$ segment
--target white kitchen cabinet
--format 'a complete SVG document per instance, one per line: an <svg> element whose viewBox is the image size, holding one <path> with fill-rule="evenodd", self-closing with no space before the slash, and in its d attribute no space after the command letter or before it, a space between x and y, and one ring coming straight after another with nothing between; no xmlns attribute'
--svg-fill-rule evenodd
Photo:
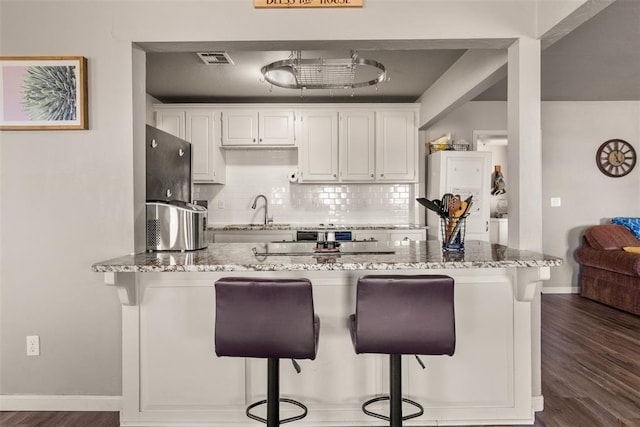
<svg viewBox="0 0 640 427"><path fill-rule="evenodd" d="M415 123L415 113L411 111L378 111L376 117L376 180L384 182L416 181L417 157L417 129Z"/></svg>
<svg viewBox="0 0 640 427"><path fill-rule="evenodd" d="M220 113L214 110L207 110L195 109L186 111L185 132L185 139L192 144L192 174L194 183L213 183L224 184L226 181L226 166L223 155L219 146L219 139L220 131L217 119Z"/></svg>
<svg viewBox="0 0 640 427"><path fill-rule="evenodd" d="M339 113L339 176L341 181L358 181L363 182L375 180L375 113L372 111L348 111Z"/></svg>
<svg viewBox="0 0 640 427"><path fill-rule="evenodd" d="M411 241L426 240L426 229L402 230L396 230L358 230L354 232L354 238L357 240L368 240L373 239L382 242Z"/></svg>
<svg viewBox="0 0 640 427"><path fill-rule="evenodd" d="M295 231L283 230L234 230L232 231L214 231L213 238L215 243L226 243L249 242L265 242L288 241L294 240Z"/></svg>
<svg viewBox="0 0 640 427"><path fill-rule="evenodd" d="M389 241L413 241L426 240L426 230L390 230L389 233Z"/></svg>
<svg viewBox="0 0 640 427"><path fill-rule="evenodd" d="M389 238L389 233L385 230L358 230L354 232L354 239L359 240L375 240L379 242L388 242Z"/></svg>
<svg viewBox="0 0 640 427"><path fill-rule="evenodd" d="M295 115L293 111L275 110L266 110L262 111L252 110L239 110L223 110L222 115L222 146L238 146L242 147L255 146L295 146Z"/></svg>
<svg viewBox="0 0 640 427"><path fill-rule="evenodd" d="M192 178L194 183L211 183L224 184L226 180L226 169L224 156L219 147L220 131L218 123L219 112L215 110L198 108L186 109L161 108L154 111L157 128L190 142L192 151Z"/></svg>
<svg viewBox="0 0 640 427"><path fill-rule="evenodd" d="M185 139L185 109L163 109L154 111L156 124L155 127L179 138Z"/></svg>
<svg viewBox="0 0 640 427"><path fill-rule="evenodd" d="M417 178L417 129L415 125L415 112L411 110L379 110L351 109L340 111L338 117L339 121L337 133L334 128L335 113L331 111L302 112L299 166L301 177L300 182L351 182L355 183L380 182L415 182ZM334 135L337 135L337 141L333 141Z"/></svg>
<svg viewBox="0 0 640 427"><path fill-rule="evenodd" d="M300 182L334 182L338 180L338 116L336 112L327 110L306 111L301 114L301 138L298 154L299 162Z"/></svg>

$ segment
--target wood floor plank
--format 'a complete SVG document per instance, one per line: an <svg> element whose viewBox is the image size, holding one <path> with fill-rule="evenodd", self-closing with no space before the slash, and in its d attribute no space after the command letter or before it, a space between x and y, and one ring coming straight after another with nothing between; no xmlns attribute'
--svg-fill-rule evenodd
<svg viewBox="0 0 640 427"><path fill-rule="evenodd" d="M551 294L542 296L542 386L545 403L544 411L536 413L535 427L640 427L640 316L636 316L575 295L564 295ZM0 427L119 427L119 414L115 412L0 412Z"/></svg>

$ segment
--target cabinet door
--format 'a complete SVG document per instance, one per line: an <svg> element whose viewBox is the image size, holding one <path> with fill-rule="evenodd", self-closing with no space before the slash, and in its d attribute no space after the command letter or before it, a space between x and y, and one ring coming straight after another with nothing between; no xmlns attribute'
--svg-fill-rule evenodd
<svg viewBox="0 0 640 427"><path fill-rule="evenodd" d="M161 109L155 111L155 118L156 122L155 127L179 138L185 139L185 111L176 109Z"/></svg>
<svg viewBox="0 0 640 427"><path fill-rule="evenodd" d="M301 132L302 131L299 153L300 182L326 182L337 181L338 157L338 137L337 114L334 112L322 111L315 112L309 111L302 114Z"/></svg>
<svg viewBox="0 0 640 427"><path fill-rule="evenodd" d="M386 243L389 239L389 234L387 231L371 230L359 230L354 232L354 239L359 240L371 240Z"/></svg>
<svg viewBox="0 0 640 427"><path fill-rule="evenodd" d="M426 234L425 230L393 230L389 232L389 241L411 241L426 240Z"/></svg>
<svg viewBox="0 0 640 427"><path fill-rule="evenodd" d="M340 179L343 181L373 181L375 178L375 113L371 111L340 112L339 133L340 159Z"/></svg>
<svg viewBox="0 0 640 427"><path fill-rule="evenodd" d="M275 110L271 111L261 111L259 114L259 145L290 146L295 145L295 132L294 134L295 114L291 111L280 111Z"/></svg>
<svg viewBox="0 0 640 427"><path fill-rule="evenodd" d="M258 112L254 110L227 110L222 112L222 146L249 146L258 145Z"/></svg>
<svg viewBox="0 0 640 427"><path fill-rule="evenodd" d="M404 182L417 180L416 170L417 132L415 124L415 115L413 111L383 111L377 113L376 126L376 177L378 181Z"/></svg>
<svg viewBox="0 0 640 427"><path fill-rule="evenodd" d="M188 110L186 113L186 140L192 144L192 174L194 183L225 183L225 166L223 156L218 145L219 137L219 123L216 119L217 113L211 110L201 110Z"/></svg>

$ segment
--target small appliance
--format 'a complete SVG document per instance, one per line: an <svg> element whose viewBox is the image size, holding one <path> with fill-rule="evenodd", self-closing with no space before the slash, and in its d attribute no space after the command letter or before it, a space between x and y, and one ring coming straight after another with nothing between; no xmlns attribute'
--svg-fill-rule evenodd
<svg viewBox="0 0 640 427"><path fill-rule="evenodd" d="M207 219L207 209L201 206L181 201L159 201L146 203L146 221L147 251L185 251L202 249L207 247L206 237Z"/></svg>

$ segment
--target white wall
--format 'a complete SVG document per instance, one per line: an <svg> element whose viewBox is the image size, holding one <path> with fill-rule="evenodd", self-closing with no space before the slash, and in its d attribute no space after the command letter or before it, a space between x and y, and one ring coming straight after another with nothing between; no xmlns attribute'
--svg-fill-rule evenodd
<svg viewBox="0 0 640 427"><path fill-rule="evenodd" d="M551 280L544 282L545 292L577 291L578 266L574 259L573 254L579 243L581 234L588 226L605 222L615 216L640 216L640 165L624 178L608 178L600 172L595 163L595 153L600 144L608 139L617 138L627 140L640 152L640 102L542 102L542 174L543 252L552 255L563 258L565 262L562 266L551 269ZM456 138L470 139L474 130L502 129L506 127L506 102L469 102L426 131L427 141L451 131ZM561 208L550 207L550 197L561 197Z"/></svg>
<svg viewBox="0 0 640 427"><path fill-rule="evenodd" d="M253 200L257 194L263 194L269 199L269 214L278 223L292 223L315 224L321 223L346 224L410 224L413 220L414 185L406 184L304 184L290 183L287 177L298 169L297 149L276 150L254 149L241 150L235 149L225 151L227 185L196 185L193 198L209 200L209 224L254 223L262 223L264 216L263 201L259 201L256 211L250 208Z"/></svg>
<svg viewBox="0 0 640 427"><path fill-rule="evenodd" d="M249 1L226 0L196 1L40 1L0 0L0 51L2 55L82 55L88 58L90 129L86 131L1 131L1 153L0 282L2 289L0 324L0 395L119 395L121 391L120 307L115 290L104 285L101 275L90 272L91 263L135 251L142 231L140 193L140 146L135 145L144 127L144 95L139 81L142 70L139 53L132 53L133 41L332 40L451 40L505 38L536 35L535 2L369 0L361 10L255 10ZM42 356L29 358L25 355L25 335L41 335Z"/></svg>

